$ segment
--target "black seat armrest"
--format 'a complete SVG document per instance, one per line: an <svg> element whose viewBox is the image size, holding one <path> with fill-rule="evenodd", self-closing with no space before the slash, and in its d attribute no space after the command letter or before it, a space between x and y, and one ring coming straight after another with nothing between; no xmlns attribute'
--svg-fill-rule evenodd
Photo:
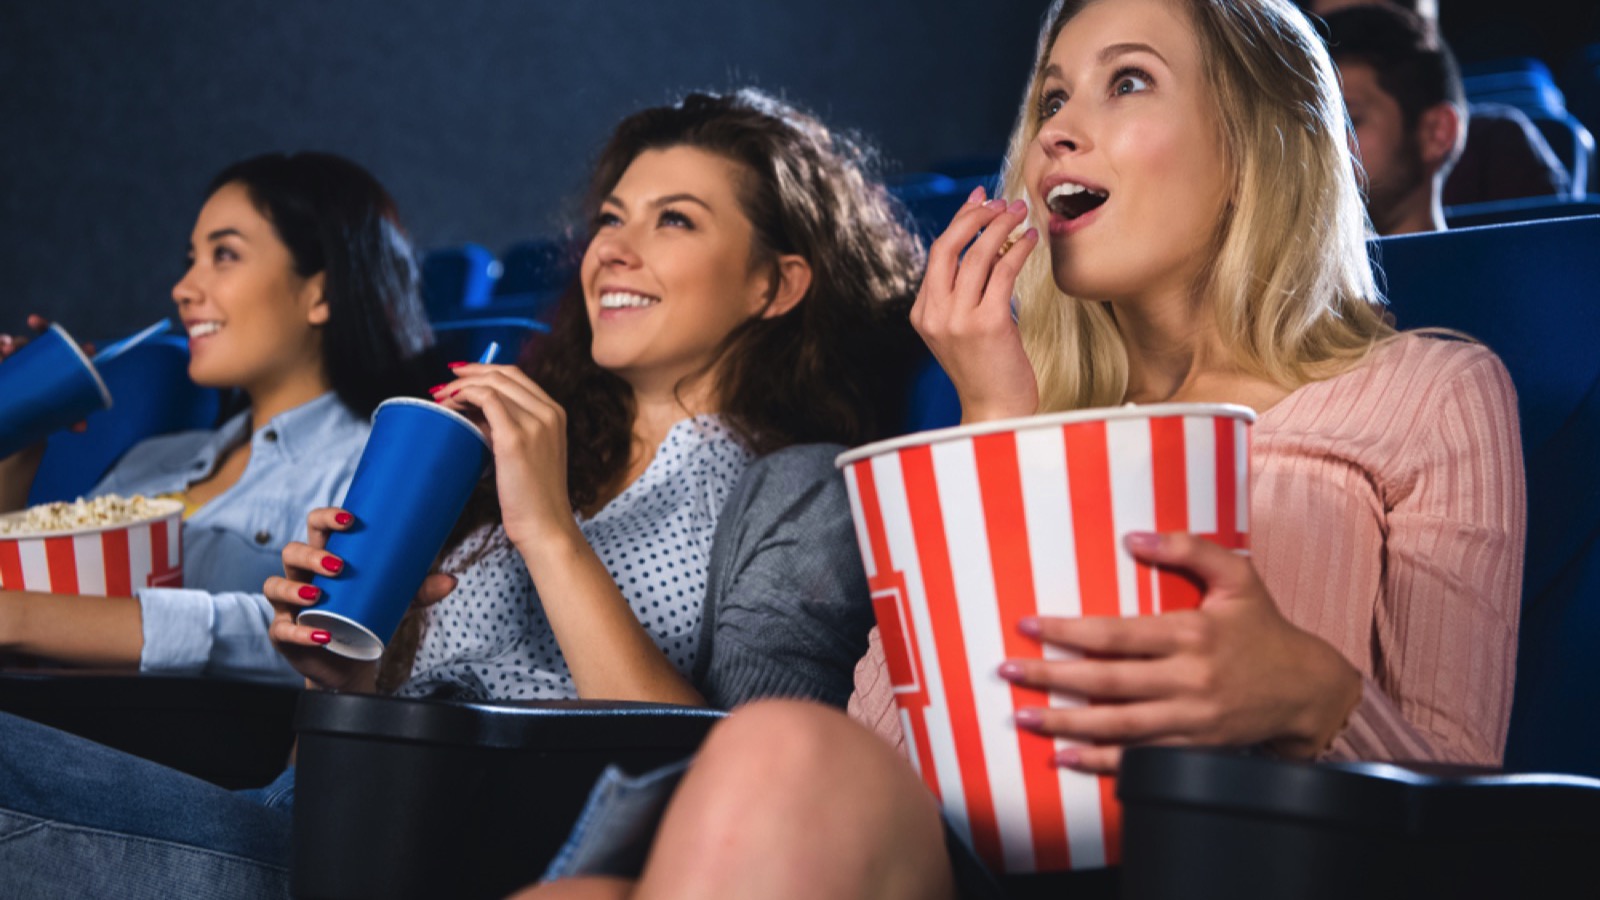
<svg viewBox="0 0 1600 900"><path fill-rule="evenodd" d="M600 772L613 764L634 775L690 756L723 714L714 710L658 704L599 701L557 701L508 704L476 704L308 691L295 718L299 741L294 817L292 887L301 898L404 897L499 897L538 878L564 841Z"/></svg>
<svg viewBox="0 0 1600 900"><path fill-rule="evenodd" d="M75 734L233 789L260 787L281 773L293 740L291 724L300 689L212 678L0 672L0 710Z"/></svg>
<svg viewBox="0 0 1600 900"><path fill-rule="evenodd" d="M1117 790L1124 807L1123 897L1127 900L1166 898L1353 898L1564 896L1580 883L1595 887L1590 849L1600 842L1600 779L1569 775L1508 773L1494 769L1426 764L1290 762L1237 751L1199 748L1132 748L1124 754Z"/></svg>

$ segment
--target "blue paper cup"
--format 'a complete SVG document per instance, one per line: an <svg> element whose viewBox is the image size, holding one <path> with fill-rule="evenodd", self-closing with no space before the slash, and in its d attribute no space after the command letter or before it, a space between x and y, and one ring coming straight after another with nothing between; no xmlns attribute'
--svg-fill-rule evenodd
<svg viewBox="0 0 1600 900"><path fill-rule="evenodd" d="M338 578L313 577L324 599L299 613L297 623L331 633L328 651L357 660L376 660L391 638L466 504L491 454L487 440L469 420L434 403L410 398L395 398L381 404L342 507L356 516L352 529L331 534L327 549L345 562Z"/></svg>
<svg viewBox="0 0 1600 900"><path fill-rule="evenodd" d="M89 414L112 406L112 397L94 366L77 344L59 325L54 325L0 363L0 458L6 457L82 420Z"/></svg>

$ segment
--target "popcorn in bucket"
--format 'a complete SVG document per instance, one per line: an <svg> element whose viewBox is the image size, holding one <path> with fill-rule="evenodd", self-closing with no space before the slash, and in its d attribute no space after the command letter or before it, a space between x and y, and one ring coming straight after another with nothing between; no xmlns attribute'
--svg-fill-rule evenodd
<svg viewBox="0 0 1600 900"><path fill-rule="evenodd" d="M181 501L108 496L68 503L52 503L0 517L0 589L98 596L130 596L143 587L176 587L182 585Z"/></svg>
<svg viewBox="0 0 1600 900"><path fill-rule="evenodd" d="M1248 546L1248 433L1255 414L1241 406L1160 404L1009 420L918 434L859 448L839 457L910 757L956 830L996 872L1017 873L1097 868L1120 862L1120 815L1112 779L1058 768L1050 764L1060 741L1015 727L1017 707L1078 705L1078 699L1013 685L996 673L1007 658L1065 658L1067 653L1019 634L1016 623L1025 616L1137 616L1198 607L1200 588L1185 577L1139 563L1123 548L1122 537L1132 531L1193 532L1240 552Z"/></svg>

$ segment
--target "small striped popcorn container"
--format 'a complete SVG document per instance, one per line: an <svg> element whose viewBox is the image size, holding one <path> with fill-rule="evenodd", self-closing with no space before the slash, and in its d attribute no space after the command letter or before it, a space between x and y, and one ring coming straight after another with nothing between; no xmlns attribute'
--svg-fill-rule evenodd
<svg viewBox="0 0 1600 900"><path fill-rule="evenodd" d="M1066 653L1019 634L1016 623L1025 616L1134 616L1197 608L1200 589L1186 577L1140 564L1125 550L1121 537L1132 531L1193 532L1242 553L1248 548L1248 444L1254 413L1242 407L1198 404L1156 404L1048 415L916 434L859 448L839 456L910 757L956 831L998 873L1023 873L1100 868L1120 862L1121 815L1112 779L1053 767L1057 740L1016 728L1013 712L1022 707L1078 705L1083 700L1015 686L999 677L997 668L1008 658L1066 658Z"/></svg>
<svg viewBox="0 0 1600 900"><path fill-rule="evenodd" d="M151 500L155 515L138 521L58 531L0 535L0 589L98 596L133 596L138 589L148 587L181 587L183 579L181 532L182 503L175 500ZM3 518L17 518L26 514L17 512Z"/></svg>

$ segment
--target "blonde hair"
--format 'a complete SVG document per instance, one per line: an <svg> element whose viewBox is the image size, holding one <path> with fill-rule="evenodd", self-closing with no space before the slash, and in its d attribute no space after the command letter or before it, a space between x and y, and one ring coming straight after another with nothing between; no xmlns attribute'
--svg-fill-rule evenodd
<svg viewBox="0 0 1600 900"><path fill-rule="evenodd" d="M1195 289L1212 305L1223 344L1240 370L1291 389L1350 368L1394 332L1385 317L1366 251L1368 224L1349 153L1349 128L1335 71L1323 44L1301 12L1286 0L1169 0L1184 9L1195 27L1233 178L1232 199L1213 238L1213 256ZM1128 358L1109 304L1070 299L1054 285L1048 253L1034 252L1023 266L1016 288L1023 343L1038 378L1040 412L1120 404L1127 390ZM1049 54L1064 24L1090 3L1114 0L1056 0L1044 19L1030 81L1008 149L1002 179L1007 197L1023 197L1022 160L1041 127L1036 111Z"/></svg>

